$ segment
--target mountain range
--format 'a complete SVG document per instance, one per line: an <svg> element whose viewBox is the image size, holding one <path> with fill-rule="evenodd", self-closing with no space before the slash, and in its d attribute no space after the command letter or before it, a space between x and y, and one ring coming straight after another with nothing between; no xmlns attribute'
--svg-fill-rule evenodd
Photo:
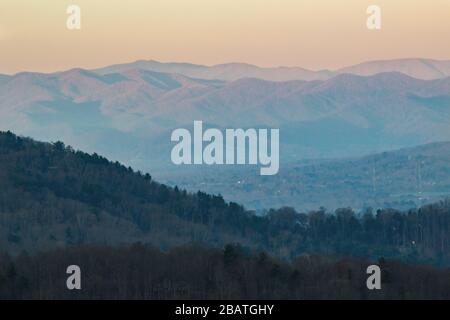
<svg viewBox="0 0 450 320"><path fill-rule="evenodd" d="M192 129L193 120L202 120L205 126L220 128L279 128L281 170L292 163L309 159L331 159L355 157L442 141L450 141L450 91L449 62L421 59L404 59L400 60L369 62L335 71L314 72L299 68L264 68L243 64L228 64L209 67L182 63L162 63L154 61L141 61L94 70L75 69L48 74L27 72L0 77L0 128L45 141L64 141L77 149L98 153L164 179L177 168L170 161L170 151L173 146L169 136L175 128Z"/></svg>
<svg viewBox="0 0 450 320"><path fill-rule="evenodd" d="M450 115L450 78L423 80L412 78L401 73L382 73L366 77L347 74L342 74L328 80L275 82L252 78L230 81L197 79L178 74L172 74L136 69L104 75L81 69L76 69L54 74L21 73L11 77L0 84L0 128L48 141L63 140L78 148L92 152L96 151L141 169L170 166L170 133L174 128L191 127L194 120L203 120L207 125L220 128L255 127L279 128L281 132L281 162L309 158L356 156L438 141L450 140L450 126L447 120ZM160 157L149 158L148 148L158 149Z"/></svg>
<svg viewBox="0 0 450 320"><path fill-rule="evenodd" d="M152 60L139 60L131 63L119 64L93 70L100 74L106 74L127 71L127 70L138 69L167 73L177 73L192 77L207 79L218 79L228 81L232 81L244 78L257 78L271 81L310 80L324 80L329 79L339 74L347 73L365 76L386 72L400 72L415 78L429 80L443 78L450 76L450 60L439 60L415 58L410 58L406 59L402 59L371 61L334 70L321 70L315 71L306 69L299 67L277 67L265 68L245 63L231 63L209 66L186 63L163 63Z"/></svg>

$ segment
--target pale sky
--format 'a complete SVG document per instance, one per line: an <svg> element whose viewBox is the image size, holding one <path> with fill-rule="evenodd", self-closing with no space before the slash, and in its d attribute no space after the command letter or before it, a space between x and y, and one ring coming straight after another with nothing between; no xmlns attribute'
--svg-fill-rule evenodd
<svg viewBox="0 0 450 320"><path fill-rule="evenodd" d="M244 62L264 66L299 66L311 69L337 68L370 60L416 57L432 58L446 60L450 59L450 0L178 0L0 0L0 73L12 74L21 71L34 71L49 72L77 67L90 68L145 59L152 59L164 62L188 62L208 65L231 62ZM382 30L372 32L366 28L367 7L373 4L380 5L382 12ZM81 7L81 30L70 31L66 28L67 8L71 3Z"/></svg>

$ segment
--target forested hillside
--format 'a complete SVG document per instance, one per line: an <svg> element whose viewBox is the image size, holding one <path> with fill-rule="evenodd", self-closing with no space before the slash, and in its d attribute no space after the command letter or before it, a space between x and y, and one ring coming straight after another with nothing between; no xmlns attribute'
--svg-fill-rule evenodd
<svg viewBox="0 0 450 320"><path fill-rule="evenodd" d="M307 160L281 164L279 173L272 177L259 176L255 167L224 168L217 175L218 168L185 169L173 170L164 174L158 173L158 178L170 184L176 183L187 190L208 190L211 194L222 190L225 199L232 200L254 209L259 210L272 207L291 206L299 210L312 210L322 206L332 210L342 207L350 207L359 210L370 207L375 208L391 208L406 210L435 202L450 194L450 142L439 142L357 158L329 159Z"/></svg>
<svg viewBox="0 0 450 320"><path fill-rule="evenodd" d="M450 201L445 201L406 212L386 209L366 213L359 218L351 209L339 209L332 213L321 210L301 214L290 208L269 211L267 215L260 217L234 203L226 203L221 196L208 195L200 192L193 194L155 182L150 175L137 172L118 163L113 163L96 154L89 155L80 151L76 151L60 142L52 144L36 142L7 132L0 135L0 248L13 254L23 251L33 252L74 245L93 244L115 245L139 242L152 244L162 249L193 242L212 247L222 247L228 243L240 243L245 247L265 250L278 257L290 259L303 254L319 253L329 255L354 256L372 258L398 258L407 261L446 265L450 265Z"/></svg>

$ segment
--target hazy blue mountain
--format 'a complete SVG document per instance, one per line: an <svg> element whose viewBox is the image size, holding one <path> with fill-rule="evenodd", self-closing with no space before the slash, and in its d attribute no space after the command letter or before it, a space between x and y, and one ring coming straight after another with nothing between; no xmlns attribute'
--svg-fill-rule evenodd
<svg viewBox="0 0 450 320"><path fill-rule="evenodd" d="M243 78L257 78L272 81L307 80L323 80L331 77L334 74L328 70L314 71L298 67L284 67L264 68L249 64L243 63L230 63L211 66L200 65L185 63L164 63L152 60L140 60L135 62L115 65L93 70L100 74L105 74L125 71L135 69L140 69L166 73L176 73L185 75L191 77L207 79L217 79L229 81L233 81Z"/></svg>
<svg viewBox="0 0 450 320"><path fill-rule="evenodd" d="M223 128L260 127L281 128L281 163L310 158L328 158L358 156L438 141L450 140L450 78L424 81L398 73L383 73L367 77L345 74L327 80L275 82L252 78L242 79L231 82L193 78L182 75L135 69L103 75L80 69L74 69L54 74L21 73L11 77L0 84L0 129L13 131L46 141L63 140L77 148L92 152L98 152L142 170L171 169L170 151L173 146L170 140L172 129L182 127L192 129L193 120L203 120L205 125Z"/></svg>
<svg viewBox="0 0 450 320"><path fill-rule="evenodd" d="M129 63L113 65L93 70L100 74L116 73L134 69L141 69L166 73L177 73L192 77L208 79L216 79L232 81L244 78L257 78L265 80L274 81L305 80L309 81L314 80L324 80L329 79L339 74L346 73L365 76L388 72L400 72L415 78L426 80L444 78L450 76L450 60L442 61L430 59L411 58L409 59L400 59L373 61L366 62L332 71L328 70L313 71L298 67L281 67L265 68L243 63L232 63L209 66L184 63L164 63L152 60L141 60Z"/></svg>
<svg viewBox="0 0 450 320"><path fill-rule="evenodd" d="M158 101L169 98L170 95L176 95L181 99L221 85L222 81L198 79L193 79L180 75L172 75L141 70L132 70L119 74L110 74L103 76L81 69L75 69L64 72L51 74L21 73L14 76L0 86L0 126L4 129L17 129L18 132L48 141L64 140L75 146L91 152L102 152L116 159L131 163L134 158L139 158L141 151L152 147L152 141L160 132L177 124L168 118L166 123L158 119L160 113L165 113L164 106L159 110L155 108ZM144 158L141 163L148 162Z"/></svg>

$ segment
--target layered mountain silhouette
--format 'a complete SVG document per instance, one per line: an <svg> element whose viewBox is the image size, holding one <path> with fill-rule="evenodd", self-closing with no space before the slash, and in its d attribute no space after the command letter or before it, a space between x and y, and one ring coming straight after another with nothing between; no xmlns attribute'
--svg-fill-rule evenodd
<svg viewBox="0 0 450 320"><path fill-rule="evenodd" d="M193 120L202 120L206 127L227 128L280 128L280 150L281 170L294 162L309 159L361 157L365 155L441 141L450 141L450 78L448 74L448 62L422 59L403 59L399 60L370 62L340 70L315 72L297 68L264 68L243 64L228 64L209 67L182 63L162 63L154 61L141 61L94 70L75 69L49 74L25 72L10 76L0 76L0 128L45 141L62 140L75 147L90 152L96 152L140 170L153 172L156 177L168 179L173 177L168 174L176 169L170 159L171 148L170 133L176 128L192 129ZM207 184L202 189L214 188Z"/></svg>
<svg viewBox="0 0 450 320"><path fill-rule="evenodd" d="M0 127L47 141L62 140L90 152L96 151L140 169L170 166L170 133L174 128L191 127L194 120L202 120L207 125L221 128L256 127L281 128L281 161L298 160L308 158L356 156L438 141L450 140L450 126L447 120L450 114L450 77L433 80L421 80L399 73L382 73L366 77L347 74L338 75L328 80L275 82L252 78L230 81L197 79L182 75L135 69L103 75L82 69L75 69L54 74L21 73L0 82ZM148 155L148 149L159 150L157 157Z"/></svg>

